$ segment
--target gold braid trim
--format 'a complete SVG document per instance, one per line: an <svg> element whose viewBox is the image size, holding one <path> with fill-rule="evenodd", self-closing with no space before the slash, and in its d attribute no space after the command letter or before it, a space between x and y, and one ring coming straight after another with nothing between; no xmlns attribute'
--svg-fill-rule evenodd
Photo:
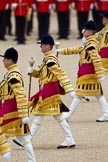
<svg viewBox="0 0 108 162"><path fill-rule="evenodd" d="M51 114L55 115L60 114L60 108L61 100L60 95L54 95L56 96L52 96L46 99L42 100L42 98L39 99L38 103L34 106L32 110L32 114L47 115L53 115Z"/></svg>
<svg viewBox="0 0 108 162"><path fill-rule="evenodd" d="M55 95L53 96L52 96L46 99L42 100L42 98L40 98L38 102L39 108L40 109L44 109L53 105L56 105L61 103L61 100L60 95Z"/></svg>
<svg viewBox="0 0 108 162"><path fill-rule="evenodd" d="M0 117L0 125L1 125L3 121L3 117Z"/></svg>
<svg viewBox="0 0 108 162"><path fill-rule="evenodd" d="M49 106L48 105L53 103L54 105L54 103L57 104L57 103L61 104L61 101L59 97L57 100L57 95L55 96L49 97L51 98L51 102L50 99L45 99L43 104L42 98L41 97L38 104L39 106L43 106L45 103L45 106ZM33 100L28 102L28 108L29 108L34 106L35 108L34 104L35 106L35 102L34 99Z"/></svg>
<svg viewBox="0 0 108 162"><path fill-rule="evenodd" d="M108 58L102 58L102 64L104 69L105 75L108 74Z"/></svg>
<svg viewBox="0 0 108 162"><path fill-rule="evenodd" d="M52 55L53 56L48 56L45 58L45 62L46 64L48 60L53 60L59 67L60 65L57 57Z"/></svg>
<svg viewBox="0 0 108 162"><path fill-rule="evenodd" d="M4 117L5 120L14 118L18 117L18 112L10 112L12 113L5 114Z"/></svg>
<svg viewBox="0 0 108 162"><path fill-rule="evenodd" d="M8 143L4 134L3 133L1 127L0 130L0 155L4 154L4 153L12 151L11 150L11 149Z"/></svg>
<svg viewBox="0 0 108 162"><path fill-rule="evenodd" d="M3 132L10 129L10 128L15 127L22 124L22 123L21 119L19 119L17 120L2 126L2 128Z"/></svg>
<svg viewBox="0 0 108 162"><path fill-rule="evenodd" d="M61 114L60 109L60 104L55 104L57 105L52 105L48 107L45 108L47 109L38 109L38 106L35 107L35 109L33 109L32 114L37 115L49 116Z"/></svg>
<svg viewBox="0 0 108 162"><path fill-rule="evenodd" d="M78 77L77 83L81 82L90 83L88 82L92 83L91 82L95 83L99 83L98 79L96 78L96 74L88 74L83 76L82 75L79 79Z"/></svg>
<svg viewBox="0 0 108 162"><path fill-rule="evenodd" d="M17 126L13 127L12 127L8 130L5 131L5 135L9 137L21 136L25 135L30 134L29 126L26 124L17 124Z"/></svg>
<svg viewBox="0 0 108 162"><path fill-rule="evenodd" d="M86 76L88 75L84 76L83 76L79 78L78 77L76 91L76 95L83 96L100 96L102 94L101 85L98 80L94 74L89 74L91 75Z"/></svg>

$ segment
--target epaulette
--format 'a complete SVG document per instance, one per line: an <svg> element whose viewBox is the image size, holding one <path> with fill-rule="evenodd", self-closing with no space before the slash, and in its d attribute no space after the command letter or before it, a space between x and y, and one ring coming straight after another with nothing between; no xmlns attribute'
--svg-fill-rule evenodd
<svg viewBox="0 0 108 162"><path fill-rule="evenodd" d="M24 84L21 73L17 71L13 71L9 73L8 72L7 79L9 81L14 78L18 79L19 81L19 77L21 79L23 86Z"/></svg>
<svg viewBox="0 0 108 162"><path fill-rule="evenodd" d="M91 40L89 41L88 41L86 45L86 49L90 48L90 47L94 47L95 49L97 42L96 40ZM91 49L92 49L93 48L91 48Z"/></svg>
<svg viewBox="0 0 108 162"><path fill-rule="evenodd" d="M6 73L5 77L4 78L0 83L0 88L8 81L9 82L12 78L16 78L18 81L19 79L18 78L20 78L22 82L23 87L24 85L24 84L21 73L17 71L13 71L9 73Z"/></svg>
<svg viewBox="0 0 108 162"><path fill-rule="evenodd" d="M60 66L59 62L56 56L49 56L45 58L45 63L47 64L51 62L55 62L58 66Z"/></svg>

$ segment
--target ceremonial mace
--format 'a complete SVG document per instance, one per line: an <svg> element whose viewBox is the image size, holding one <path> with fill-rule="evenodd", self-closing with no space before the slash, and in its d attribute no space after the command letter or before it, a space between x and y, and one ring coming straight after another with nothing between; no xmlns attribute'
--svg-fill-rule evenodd
<svg viewBox="0 0 108 162"><path fill-rule="evenodd" d="M29 84L28 97L28 102L30 100L31 88L31 78L32 78L30 73L29 78ZM35 59L34 58L30 58L29 61L30 68L31 66L32 68L35 62Z"/></svg>
<svg viewBox="0 0 108 162"><path fill-rule="evenodd" d="M60 43L61 42L55 42L55 49L59 49ZM56 55L58 58L58 53Z"/></svg>

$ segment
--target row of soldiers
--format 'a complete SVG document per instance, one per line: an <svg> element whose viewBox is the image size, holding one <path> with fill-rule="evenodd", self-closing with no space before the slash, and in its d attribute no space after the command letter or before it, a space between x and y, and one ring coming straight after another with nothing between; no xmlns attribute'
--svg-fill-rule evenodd
<svg viewBox="0 0 108 162"><path fill-rule="evenodd" d="M5 39L6 29L6 21L9 19L10 21L11 14L11 10L13 10L15 18L15 36L16 36L15 40L17 40L18 44L25 44L26 38L26 34L28 34L32 31L33 23L33 13L35 10L37 14L38 30L38 39L40 40L44 34L48 34L49 32L50 26L50 22L51 10L57 12L58 32L58 39L68 39L68 38L70 31L70 22L71 16L70 12L73 8L76 12L77 21L78 27L78 33L79 31L78 39L82 38L82 28L84 24L88 21L89 17L89 11L92 10L92 14L93 18L97 24L99 31L102 27L102 23L100 15L100 13L104 12L108 10L108 1L106 0L1 0L0 3L0 40L7 40ZM9 28L13 27L12 26L9 20L7 23L9 23ZM6 11L9 10L9 11L6 18Z"/></svg>

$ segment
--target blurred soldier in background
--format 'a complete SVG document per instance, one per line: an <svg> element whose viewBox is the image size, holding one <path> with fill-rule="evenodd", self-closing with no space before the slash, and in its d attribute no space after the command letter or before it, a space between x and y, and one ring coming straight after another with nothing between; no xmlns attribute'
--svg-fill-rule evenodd
<svg viewBox="0 0 108 162"><path fill-rule="evenodd" d="M99 13L97 7L98 7L96 1L98 0L92 0L92 4L91 11L93 20L96 22L97 26L97 32L99 29L98 30L98 25Z"/></svg>
<svg viewBox="0 0 108 162"><path fill-rule="evenodd" d="M70 9L69 7L72 1L73 0L55 0L56 8L57 15L58 25L58 35L59 35L58 39L68 39L69 30L70 26Z"/></svg>
<svg viewBox="0 0 108 162"><path fill-rule="evenodd" d="M33 14L36 9L36 7L34 3L34 0L31 0L32 6L31 15L29 20L27 24L27 36L30 36L33 29Z"/></svg>
<svg viewBox="0 0 108 162"><path fill-rule="evenodd" d="M50 9L52 1L50 0L35 0L36 10L37 14L38 26L38 39L39 41L42 37L44 35L49 33L50 19Z"/></svg>
<svg viewBox="0 0 108 162"><path fill-rule="evenodd" d="M12 0L8 0L8 5L7 3L8 7L6 11L6 34L10 35L11 37L12 33L12 25L11 18L12 14L11 5Z"/></svg>
<svg viewBox="0 0 108 162"><path fill-rule="evenodd" d="M90 8L91 0L73 0L73 5L72 3L73 7L74 8L75 8L77 15L77 19L78 29L79 35L77 39L81 39L82 37L82 29L84 24L88 21Z"/></svg>
<svg viewBox="0 0 108 162"><path fill-rule="evenodd" d="M6 15L6 11L8 8L8 0L0 0L0 40L5 41L6 41L5 36L5 25Z"/></svg>
<svg viewBox="0 0 108 162"><path fill-rule="evenodd" d="M25 36L27 32L27 21L29 21L31 16L32 2L31 0L12 0L12 8L14 11L15 18L16 34L16 38L18 42L18 44L25 44Z"/></svg>
<svg viewBox="0 0 108 162"><path fill-rule="evenodd" d="M93 18L97 25L98 29L98 31L102 29L103 27L102 19L101 14L102 14L107 11L108 11L108 0L93 0L94 2L94 8L92 12L92 14Z"/></svg>

